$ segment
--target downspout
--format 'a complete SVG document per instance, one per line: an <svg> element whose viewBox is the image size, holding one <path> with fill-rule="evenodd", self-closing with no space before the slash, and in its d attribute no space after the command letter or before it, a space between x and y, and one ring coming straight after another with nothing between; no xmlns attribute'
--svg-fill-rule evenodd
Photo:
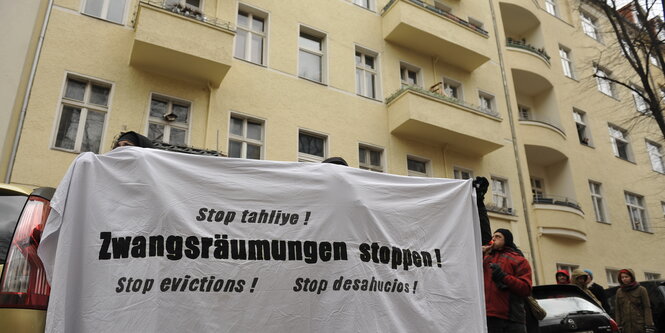
<svg viewBox="0 0 665 333"><path fill-rule="evenodd" d="M8 166L4 181L6 183L10 183L12 172L15 162L16 156L24 122L30 96L42 47L51 11L54 0L49 0L46 10L46 12L39 37L37 46L32 64L29 78L22 104L21 112L19 116L19 122L18 122Z"/></svg>
<svg viewBox="0 0 665 333"><path fill-rule="evenodd" d="M536 253L534 250L534 245L530 221L528 213L525 186L523 179L523 174L517 141L516 131L510 98L509 88L505 68L505 64L502 51L502 45L499 39L497 21L494 7L493 0L489 0L490 9L492 17L493 26L495 33L495 38L499 60L504 91L506 102L508 118L511 131L511 135L513 150L516 162L521 199L522 199L523 211L528 237L529 245L529 249L532 255L532 260L531 265L533 268L534 286L539 284L537 264Z"/></svg>
<svg viewBox="0 0 665 333"><path fill-rule="evenodd" d="M206 121L205 125L204 142L204 146L207 150L209 140L208 137L209 128L210 124L210 119L212 110L213 96L213 88L208 80L207 86L209 95L207 110ZM218 133L217 135L216 144L216 148L219 153Z"/></svg>

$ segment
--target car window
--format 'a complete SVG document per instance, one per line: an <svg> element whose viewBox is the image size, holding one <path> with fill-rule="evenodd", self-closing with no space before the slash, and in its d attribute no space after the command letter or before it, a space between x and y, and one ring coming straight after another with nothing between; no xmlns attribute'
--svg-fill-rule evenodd
<svg viewBox="0 0 665 333"><path fill-rule="evenodd" d="M20 214L27 200L27 196L18 195L20 196L0 196L0 264L4 264L6 259L7 252Z"/></svg>
<svg viewBox="0 0 665 333"><path fill-rule="evenodd" d="M563 297L561 298L537 299L538 303L546 310L547 314L546 318L564 317L569 314L580 311L590 311L599 313L603 311L597 306L584 299L577 297Z"/></svg>

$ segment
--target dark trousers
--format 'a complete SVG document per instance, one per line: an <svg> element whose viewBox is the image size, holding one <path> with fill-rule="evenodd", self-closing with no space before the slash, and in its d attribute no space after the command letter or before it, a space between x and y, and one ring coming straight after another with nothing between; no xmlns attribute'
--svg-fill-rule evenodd
<svg viewBox="0 0 665 333"><path fill-rule="evenodd" d="M526 333L526 328L524 323L520 323L514 322L508 320L495 317L487 317L487 321L488 333Z"/></svg>

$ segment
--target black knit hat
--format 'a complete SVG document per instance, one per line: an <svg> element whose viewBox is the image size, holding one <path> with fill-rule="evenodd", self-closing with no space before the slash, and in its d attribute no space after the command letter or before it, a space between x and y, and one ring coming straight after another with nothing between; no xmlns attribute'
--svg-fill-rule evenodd
<svg viewBox="0 0 665 333"><path fill-rule="evenodd" d="M330 157L321 162L322 163L328 163L346 166L348 166L348 163L341 157Z"/></svg>
<svg viewBox="0 0 665 333"><path fill-rule="evenodd" d="M151 140L144 136L133 131L127 131L129 132L124 132L120 134L118 138L115 142L114 147L116 149L118 142L123 141L127 141L131 142L136 146L146 148L154 148L153 144L152 144Z"/></svg>

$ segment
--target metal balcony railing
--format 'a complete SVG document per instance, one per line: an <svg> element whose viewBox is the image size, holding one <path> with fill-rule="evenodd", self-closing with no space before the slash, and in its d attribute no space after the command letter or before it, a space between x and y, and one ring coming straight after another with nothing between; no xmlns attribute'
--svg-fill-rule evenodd
<svg viewBox="0 0 665 333"><path fill-rule="evenodd" d="M412 85L404 86L389 96L386 100L386 104L388 104L399 96L405 91L411 91L426 95L432 97L441 101L458 105L465 108L470 109L497 118L501 119L500 115L496 111L483 108L477 105L471 104L459 99L451 97L442 93L441 84L440 82L431 87L429 91L421 87Z"/></svg>
<svg viewBox="0 0 665 333"><path fill-rule="evenodd" d="M516 40L508 37L506 43L507 46L522 49L530 52L535 54L544 60L549 64L551 58L543 48L537 48L527 43L524 39L520 40Z"/></svg>
<svg viewBox="0 0 665 333"><path fill-rule="evenodd" d="M235 31L233 26L230 22L219 19L218 18L205 15L203 11L199 8L188 4L184 1L164 0L140 0L140 3L149 6L163 9L180 15L186 17L191 18L216 27L223 28L228 30Z"/></svg>
<svg viewBox="0 0 665 333"><path fill-rule="evenodd" d="M527 117L520 115L519 120L522 121L528 121L543 124L553 128L559 131L560 132L565 134L565 132L561 127L560 125L551 122L535 119L531 116Z"/></svg>
<svg viewBox="0 0 665 333"><path fill-rule="evenodd" d="M419 0L390 0L382 10L382 14L388 10L391 6L399 1L407 1L417 5L421 7L426 10L430 11L434 13L442 16L446 19L464 26L469 29L479 33L485 36L489 36L489 32L460 18L456 16L451 13L447 12Z"/></svg>
<svg viewBox="0 0 665 333"><path fill-rule="evenodd" d="M546 204L562 206L573 208L582 211L582 210L578 202L564 196L544 194L534 194L533 197L533 204Z"/></svg>

